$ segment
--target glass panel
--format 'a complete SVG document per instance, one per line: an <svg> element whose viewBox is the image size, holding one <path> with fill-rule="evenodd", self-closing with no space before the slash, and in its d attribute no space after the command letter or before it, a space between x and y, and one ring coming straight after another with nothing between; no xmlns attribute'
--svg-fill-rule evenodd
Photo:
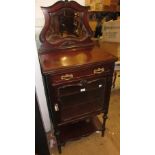
<svg viewBox="0 0 155 155"><path fill-rule="evenodd" d="M55 13L50 13L50 25L48 30L46 34L46 40L51 43L52 43L66 39L81 40L85 38L87 33L86 29L83 23L83 17L84 13L83 12L79 12L70 8L64 8Z"/></svg>

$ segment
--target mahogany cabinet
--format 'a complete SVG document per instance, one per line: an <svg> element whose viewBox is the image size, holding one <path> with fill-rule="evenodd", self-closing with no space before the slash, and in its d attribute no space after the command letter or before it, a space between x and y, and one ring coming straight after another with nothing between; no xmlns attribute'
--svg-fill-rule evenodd
<svg viewBox="0 0 155 155"><path fill-rule="evenodd" d="M102 49L97 41L92 41L91 38L92 33L88 23L87 12L88 12L87 8L73 1L60 1L49 7L42 7L45 18L45 25L40 35L40 39L42 44L39 50L39 57L44 83L50 116L54 127L54 133L56 137L59 153L61 153L61 146L63 145L69 140L77 139L90 134L96 131L101 131L104 136L105 124L107 117L112 81L115 61L118 59L116 57L108 53L108 49ZM96 116L101 113L103 113L103 122L100 122ZM66 24L71 20L74 24Z"/></svg>

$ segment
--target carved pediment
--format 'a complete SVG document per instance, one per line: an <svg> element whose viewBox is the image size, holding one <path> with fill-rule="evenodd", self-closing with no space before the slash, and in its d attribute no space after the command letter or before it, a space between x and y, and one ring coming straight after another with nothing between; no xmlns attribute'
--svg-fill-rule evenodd
<svg viewBox="0 0 155 155"><path fill-rule="evenodd" d="M43 50L48 50L63 49L79 47L92 46L93 44L91 40L92 32L88 22L88 11L87 7L82 6L76 2L74 1L59 1L54 4L54 5L47 7L41 7L42 11L43 11L45 19L45 24L40 35L41 46L40 49Z"/></svg>

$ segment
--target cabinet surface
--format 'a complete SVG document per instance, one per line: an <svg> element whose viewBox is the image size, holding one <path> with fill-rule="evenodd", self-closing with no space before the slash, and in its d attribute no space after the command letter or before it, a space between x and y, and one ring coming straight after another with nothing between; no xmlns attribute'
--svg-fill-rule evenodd
<svg viewBox="0 0 155 155"><path fill-rule="evenodd" d="M64 51L56 53L48 52L39 54L45 85L48 100L48 104L51 115L51 117L55 127L55 134L57 138L57 142L59 146L63 145L66 141L88 135L93 132L100 130L104 135L105 125L105 121L107 117L111 87L114 67L114 63L117 59L117 58L107 53L98 47L93 47L93 49L79 50L73 51L75 50ZM99 113L103 113L103 120L102 124L97 120L96 115L101 114Z"/></svg>
<svg viewBox="0 0 155 155"><path fill-rule="evenodd" d="M76 40L78 45L87 43L87 46L77 47L71 45L67 45L70 47L60 49L59 45L57 49L52 46L46 51L45 44L41 47L39 54L39 58L43 76L46 95L48 103L48 107L54 128L54 133L56 137L59 152L61 153L61 146L65 144L67 141L80 138L83 136L86 136L96 131L101 131L103 137L104 136L105 124L107 117L111 89L114 67L115 62L117 58L109 53L109 48L105 48L103 49L98 41L91 41L91 45L88 46L88 37L87 40L81 41ZM55 7L58 6L63 6L64 10L64 3L70 7L76 8L78 4L74 2L60 2L53 6ZM102 123L98 120L97 115L103 112L103 121ZM82 12L85 7L80 7ZM45 23L45 28L47 25Z"/></svg>

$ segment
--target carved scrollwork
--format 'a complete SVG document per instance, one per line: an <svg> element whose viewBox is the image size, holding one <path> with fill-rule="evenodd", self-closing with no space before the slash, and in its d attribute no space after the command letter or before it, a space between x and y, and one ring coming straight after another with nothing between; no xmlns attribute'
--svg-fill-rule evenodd
<svg viewBox="0 0 155 155"><path fill-rule="evenodd" d="M81 5L74 1L58 1L60 2L56 2L54 5L47 7L41 7L43 11L45 18L45 25L40 35L41 47L41 49L45 49L49 48L52 49L57 49L68 48L69 46L74 47L81 47L82 42L84 46L92 46L93 44L91 40L92 31L88 23L88 19L87 16L88 12L88 8Z"/></svg>

